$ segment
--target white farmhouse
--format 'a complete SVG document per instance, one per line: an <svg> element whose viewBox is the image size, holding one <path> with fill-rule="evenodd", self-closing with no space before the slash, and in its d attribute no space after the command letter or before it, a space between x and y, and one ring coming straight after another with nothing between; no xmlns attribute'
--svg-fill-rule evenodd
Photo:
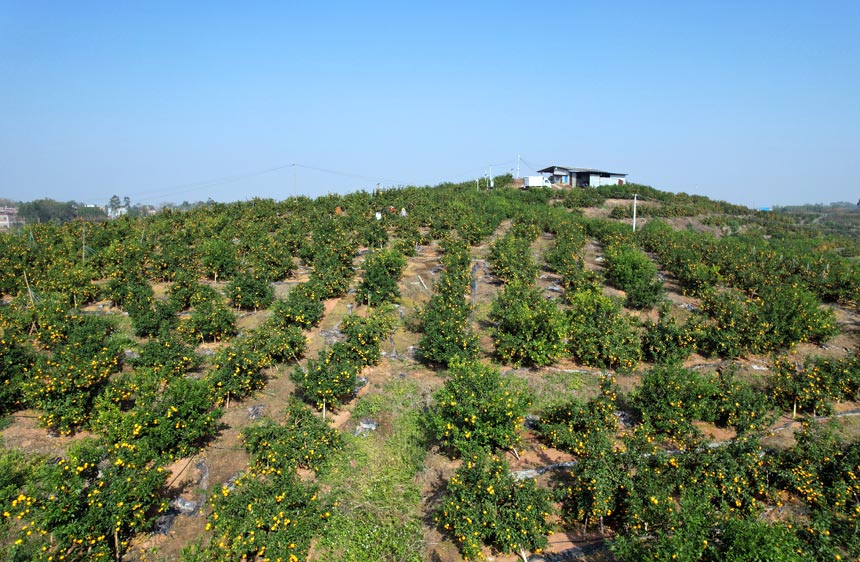
<svg viewBox="0 0 860 562"><path fill-rule="evenodd" d="M550 166L537 171L542 174L548 174L549 181L553 184L559 184L565 187L595 187L607 185L623 185L627 182L626 178L627 174L594 169L556 166Z"/></svg>

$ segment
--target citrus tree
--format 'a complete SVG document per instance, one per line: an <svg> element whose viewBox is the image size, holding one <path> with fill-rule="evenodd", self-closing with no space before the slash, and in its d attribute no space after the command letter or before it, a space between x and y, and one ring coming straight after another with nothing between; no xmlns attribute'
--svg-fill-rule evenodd
<svg viewBox="0 0 860 562"><path fill-rule="evenodd" d="M463 463L447 484L445 499L434 515L434 520L441 529L458 547L466 560L483 559L482 546L487 545L501 552L518 554L524 562L528 561L527 551L540 552L547 545L550 529L547 519L553 511L548 492L538 487L532 479L515 480L511 475L509 465L502 458L484 453L477 453L464 458Z"/></svg>
<svg viewBox="0 0 860 562"><path fill-rule="evenodd" d="M239 476L232 484L223 486L210 499L211 512L207 519L206 530L212 534L209 543L201 549L192 549L184 554L184 561L207 560L223 562L245 559L296 561L306 558L313 538L323 530L330 513L319 497L317 487L302 482L292 470L262 474L252 468Z"/></svg>
<svg viewBox="0 0 860 562"><path fill-rule="evenodd" d="M470 278L468 249L460 239L450 238L445 241L445 253L441 260L445 270L434 287L434 294L420 315L422 336L419 341L421 356L425 361L447 366L457 359L471 359L477 357L478 347L478 339L471 327L469 319L472 308L464 297L469 289Z"/></svg>
<svg viewBox="0 0 860 562"><path fill-rule="evenodd" d="M406 260L400 252L393 250L375 250L368 253L363 264L364 271L362 279L357 288L356 297L357 302L374 306L393 301L400 295L397 283L406 265Z"/></svg>
<svg viewBox="0 0 860 562"><path fill-rule="evenodd" d="M617 302L599 292L588 290L575 292L566 296L569 303L567 314L568 340L568 350L575 359L588 366L626 370L632 370L638 363L641 357L640 339L634 330L633 320L623 315Z"/></svg>
<svg viewBox="0 0 860 562"><path fill-rule="evenodd" d="M234 306L240 309L247 310L255 310L268 308L272 303L274 299L274 290L268 280L261 276L250 271L245 270L236 274L226 288L227 297Z"/></svg>
<svg viewBox="0 0 860 562"><path fill-rule="evenodd" d="M493 336L496 355L504 362L518 367L523 364L542 366L553 364L564 352L564 340L566 328L564 314L553 301L547 300L539 289L532 284L511 280L493 302L489 318L495 324L491 330Z"/></svg>
<svg viewBox="0 0 860 562"><path fill-rule="evenodd" d="M456 454L465 455L476 449L512 448L519 442L519 433L526 411L530 404L530 397L526 391L509 377L502 377L496 367L475 361L453 364L444 386L434 394L434 405L429 415L428 423L435 438L444 446Z"/></svg>

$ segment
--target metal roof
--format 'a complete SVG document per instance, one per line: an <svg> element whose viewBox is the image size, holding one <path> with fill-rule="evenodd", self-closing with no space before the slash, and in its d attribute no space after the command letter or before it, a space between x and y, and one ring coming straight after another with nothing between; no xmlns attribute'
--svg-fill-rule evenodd
<svg viewBox="0 0 860 562"><path fill-rule="evenodd" d="M563 170L569 173L589 173L606 174L616 176L626 176L626 173L610 172L596 169L582 168L560 166L552 166L539 170L538 173L553 173L557 170Z"/></svg>

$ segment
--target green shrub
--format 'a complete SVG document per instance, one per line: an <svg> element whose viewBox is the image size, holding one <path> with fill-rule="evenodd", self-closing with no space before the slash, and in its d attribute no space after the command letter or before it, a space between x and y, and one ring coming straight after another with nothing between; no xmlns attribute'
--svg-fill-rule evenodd
<svg viewBox="0 0 860 562"><path fill-rule="evenodd" d="M449 239L444 242L446 252L441 260L445 270L434 287L435 293L420 315L422 336L419 341L420 354L424 361L446 366L457 360L468 360L477 357L478 349L478 337L471 328L470 317L472 307L466 301L465 295L469 289L470 277L468 248L458 239Z"/></svg>
<svg viewBox="0 0 860 562"><path fill-rule="evenodd" d="M181 322L179 328L180 333L188 335L191 339L203 342L208 341L218 341L230 337L236 333L235 323L236 319L235 314L220 301L205 300L196 304L189 317Z"/></svg>
<svg viewBox="0 0 860 562"><path fill-rule="evenodd" d="M542 415L539 424L539 432L547 443L551 446L570 453L580 458L591 457L600 457L611 449L619 423L615 416L616 402L616 394L613 377L603 376L600 382L600 394L584 403L576 398L554 407Z"/></svg>
<svg viewBox="0 0 860 562"><path fill-rule="evenodd" d="M775 357L772 366L772 374L769 381L769 389L778 405L785 410L791 410L794 416L799 412L807 412L819 415L832 413L834 402L855 399L860 387L860 372L857 355L839 360L832 360L809 356L802 365L791 357Z"/></svg>
<svg viewBox="0 0 860 562"><path fill-rule="evenodd" d="M91 416L94 402L107 384L111 376L121 368L117 351L106 348L92 354L86 354L74 346L65 346L54 352L53 357L40 356L22 387L24 398L29 406L40 410L39 420L42 425L51 430L64 434L69 434L88 423Z"/></svg>
<svg viewBox="0 0 860 562"><path fill-rule="evenodd" d="M158 515L167 509L165 494L167 472L150 464L139 464L122 448L109 450L99 441L88 439L72 444L64 458L38 466L24 490L8 507L9 517L28 522L15 530L18 537L11 548L10 559L56 560L64 558L78 560L108 560L121 558L133 536L148 529Z"/></svg>
<svg viewBox="0 0 860 562"><path fill-rule="evenodd" d="M604 249L605 263L605 275L609 282L626 293L625 305L631 308L640 309L648 309L659 303L662 298L663 292L662 285L657 277L658 272L657 268L647 255L638 248L624 244L607 244Z"/></svg>
<svg viewBox="0 0 860 562"><path fill-rule="evenodd" d="M185 270L179 270L175 276L168 290L168 296L177 311L185 310L191 307L193 302L203 286L197 280L191 273Z"/></svg>
<svg viewBox="0 0 860 562"><path fill-rule="evenodd" d="M320 499L317 487L301 482L293 471L262 475L251 469L237 478L231 487L223 486L210 500L211 512L207 520L207 528L212 534L211 544L205 549L203 559L218 562L231 562L236 560L263 557L274 560L291 561L306 559L313 538L321 533L330 513Z"/></svg>
<svg viewBox="0 0 860 562"><path fill-rule="evenodd" d="M228 285L226 289L226 294L233 306L245 310L255 310L268 308L272 303L274 299L274 290L268 280L264 279L253 273L246 271L237 274L234 278Z"/></svg>
<svg viewBox="0 0 860 562"><path fill-rule="evenodd" d="M640 340L633 328L632 320L622 314L617 303L610 298L594 291L581 291L567 295L570 307L568 311L568 347L571 354L577 361L589 366L632 371L641 358Z"/></svg>
<svg viewBox="0 0 860 562"><path fill-rule="evenodd" d="M435 295L423 310L420 316L422 335L419 341L420 355L424 361L444 366L450 365L457 360L467 360L476 358L479 350L477 335L472 329L469 319L471 308L462 297L454 302L440 295Z"/></svg>
<svg viewBox="0 0 860 562"><path fill-rule="evenodd" d="M173 302L169 301L154 301L151 305L142 307L132 307L129 311L135 335L139 337L153 337L163 333L167 333L174 329L178 324L179 320L176 314L177 310Z"/></svg>
<svg viewBox="0 0 860 562"><path fill-rule="evenodd" d="M496 355L504 362L518 367L523 364L542 366L553 364L564 352L565 321L563 312L551 301L546 299L538 287L517 281L513 281L506 285L493 303L489 318L495 324L491 331L493 337Z"/></svg>
<svg viewBox="0 0 860 562"><path fill-rule="evenodd" d="M284 412L283 421L279 423L270 419L264 419L243 430L242 439L244 446L252 456L256 469L260 474L276 473L296 467L310 469L318 473L330 463L332 453L344 446L340 434L320 418L316 417L304 404L292 398Z"/></svg>
<svg viewBox="0 0 860 562"><path fill-rule="evenodd" d="M366 318L355 314L350 314L343 317L340 326L340 330L346 337L345 342L353 356L354 362L360 367L378 364L380 356L380 343L390 335L394 328L396 321L393 305L387 305L374 310Z"/></svg>
<svg viewBox="0 0 860 562"><path fill-rule="evenodd" d="M733 288L721 292L711 291L706 294L702 303L702 310L713 319L705 345L710 351L728 357L741 356L748 352L763 353L785 348L797 343L808 342L821 342L838 333L833 310L822 306L819 301L812 293L796 285L764 287L759 296L751 296Z"/></svg>
<svg viewBox="0 0 860 562"><path fill-rule="evenodd" d="M433 519L441 529L458 547L465 559L482 559L482 545L490 546L504 553L517 553L523 560L527 560L526 550L536 552L545 547L550 529L547 519L553 511L548 492L540 488L530 479L516 480L511 476L509 466L503 459L483 454L475 454L465 459L462 465L451 478L446 489L446 497Z"/></svg>
<svg viewBox="0 0 860 562"><path fill-rule="evenodd" d="M453 363L444 386L434 394L434 405L428 421L432 434L445 447L456 453L465 455L478 448L513 448L519 441L519 431L531 399L526 392L515 385L510 377L502 377L497 368L477 362Z"/></svg>
<svg viewBox="0 0 860 562"><path fill-rule="evenodd" d="M134 385L134 391L130 401L134 402L133 407L125 412L119 404L102 404L93 425L110 446L121 447L133 452L133 456L143 464L155 458L167 462L196 454L216 433L221 411L212 407L211 390L207 381L179 377L172 380L163 388L158 385Z"/></svg>
<svg viewBox="0 0 860 562"><path fill-rule="evenodd" d="M328 348L320 351L316 359L310 359L304 369L300 366L293 370L291 378L297 385L302 398L320 410L332 409L347 401L352 399L356 391L357 375L361 367L356 361L355 355L347 344L343 342L338 342Z"/></svg>
<svg viewBox="0 0 860 562"><path fill-rule="evenodd" d="M13 333L4 333L0 329L0 416L3 416L21 407L23 398L21 386L28 372L32 370L36 357L34 351L20 335Z"/></svg>
<svg viewBox="0 0 860 562"><path fill-rule="evenodd" d="M235 274L239 266L235 245L231 242L216 238L214 238L203 242L199 252L201 265L206 276L212 278L217 282L219 277L224 278L230 278Z"/></svg>
<svg viewBox="0 0 860 562"><path fill-rule="evenodd" d="M537 274L537 265L530 253L530 241L526 238L518 238L509 232L495 241L490 247L489 261L496 277L506 282L517 280L525 282L532 282Z"/></svg>
<svg viewBox="0 0 860 562"><path fill-rule="evenodd" d="M658 321L656 323L649 320L644 321L644 332L642 338L642 350L644 360L656 363L683 363L697 348L697 334L702 328L694 323L680 326L666 308L661 308Z"/></svg>
<svg viewBox="0 0 860 562"><path fill-rule="evenodd" d="M307 339L299 326L292 325L282 328L265 322L261 327L248 335L249 345L261 353L263 363L267 365L274 363L286 363L290 361L295 361L304 356L307 346Z"/></svg>
<svg viewBox="0 0 860 562"><path fill-rule="evenodd" d="M166 381L184 374L199 367L201 362L194 349L174 335L167 335L148 341L142 345L138 358L132 361L135 367L152 369L159 378Z"/></svg>
<svg viewBox="0 0 860 562"><path fill-rule="evenodd" d="M778 455L774 463L774 475L778 482L799 504L807 518L805 524L797 532L803 544L803 553L818 560L830 560L860 556L860 539L857 532L857 518L860 511L860 480L857 475L860 471L860 442L854 440L847 442L839 436L839 427L835 422L823 423L807 422L795 433L796 445Z"/></svg>
<svg viewBox="0 0 860 562"><path fill-rule="evenodd" d="M406 260L402 254L393 250L379 250L370 252L366 257L364 263L364 272L356 293L356 302L376 306L388 302L392 302L401 295L397 284L406 265Z"/></svg>
<svg viewBox="0 0 860 562"><path fill-rule="evenodd" d="M355 275L355 271L352 263L353 255L353 249L342 244L338 247L332 247L326 246L316 249L312 264L311 282L316 283L321 290L321 299L340 297L346 294Z"/></svg>
<svg viewBox="0 0 860 562"><path fill-rule="evenodd" d="M276 325L283 327L294 325L307 329L316 326L322 319L324 312L324 304L321 300L323 291L322 287L314 283L303 283L294 287L283 301L275 301L270 319Z"/></svg>
<svg viewBox="0 0 860 562"><path fill-rule="evenodd" d="M254 348L252 343L247 341L237 341L217 352L213 360L212 369L208 377L215 399L219 402L232 399L241 399L260 389L265 385L266 377L261 368L265 363L265 358L262 352Z"/></svg>
<svg viewBox="0 0 860 562"><path fill-rule="evenodd" d="M631 401L633 406L641 411L643 420L651 426L656 433L665 435L679 443L684 443L688 440L700 436L698 431L691 422L708 418L715 408L712 402L717 394L717 388L712 379L704 377L695 371L684 369L676 365L658 365L644 374L641 384L636 390Z"/></svg>

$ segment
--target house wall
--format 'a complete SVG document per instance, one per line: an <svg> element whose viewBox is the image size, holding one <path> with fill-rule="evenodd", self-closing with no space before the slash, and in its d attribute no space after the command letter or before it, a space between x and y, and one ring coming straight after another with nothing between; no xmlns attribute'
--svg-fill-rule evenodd
<svg viewBox="0 0 860 562"><path fill-rule="evenodd" d="M592 187L596 187L608 185L618 185L619 181L622 183L626 183L626 178L618 176L602 177L596 174L590 175L590 180L589 185Z"/></svg>

